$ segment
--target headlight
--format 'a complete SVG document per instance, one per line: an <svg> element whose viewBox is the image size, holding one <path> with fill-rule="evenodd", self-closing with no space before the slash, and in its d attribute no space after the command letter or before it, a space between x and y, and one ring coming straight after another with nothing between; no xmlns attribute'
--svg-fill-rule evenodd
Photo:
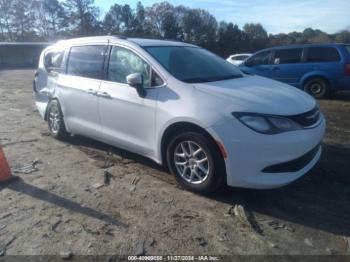
<svg viewBox="0 0 350 262"><path fill-rule="evenodd" d="M302 127L297 123L287 118L280 116L267 115L254 113L242 113L234 112L233 115L242 123L253 130L260 133L267 134L275 134L290 131L302 129Z"/></svg>

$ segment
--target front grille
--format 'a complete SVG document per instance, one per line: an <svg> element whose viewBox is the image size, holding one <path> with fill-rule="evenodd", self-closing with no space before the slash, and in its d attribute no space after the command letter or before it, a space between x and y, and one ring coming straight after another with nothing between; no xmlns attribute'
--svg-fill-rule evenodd
<svg viewBox="0 0 350 262"><path fill-rule="evenodd" d="M305 154L300 157L290 161L273 165L266 167L262 170L262 172L267 173L277 173L292 172L296 172L302 169L303 168L314 158L318 151L320 147L320 145L318 145Z"/></svg>
<svg viewBox="0 0 350 262"><path fill-rule="evenodd" d="M317 106L315 108L305 113L300 114L291 116L287 116L287 117L300 125L305 128L315 125L319 120L321 115L319 110Z"/></svg>

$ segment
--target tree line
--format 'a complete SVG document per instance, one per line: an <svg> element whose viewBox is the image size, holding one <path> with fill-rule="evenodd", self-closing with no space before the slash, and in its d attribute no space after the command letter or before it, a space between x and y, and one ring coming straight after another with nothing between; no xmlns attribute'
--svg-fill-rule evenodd
<svg viewBox="0 0 350 262"><path fill-rule="evenodd" d="M134 9L129 5L113 4L103 16L93 0L0 0L0 41L54 41L67 38L82 36L111 34L127 36L177 40L196 44L211 50L223 56L241 52L252 52L267 47L279 45L303 43L334 42L343 42L350 43L350 27L334 34L329 34L317 29L307 28L301 32L296 32L276 34L269 34L260 23L246 23L242 28L231 22L219 21L206 10L189 8L181 5L175 6L167 2L156 3L147 8L139 1Z"/></svg>

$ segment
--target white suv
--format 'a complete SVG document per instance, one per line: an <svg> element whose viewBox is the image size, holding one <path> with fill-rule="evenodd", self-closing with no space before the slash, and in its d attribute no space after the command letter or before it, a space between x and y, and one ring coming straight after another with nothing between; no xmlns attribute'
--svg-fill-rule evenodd
<svg viewBox="0 0 350 262"><path fill-rule="evenodd" d="M167 167L184 187L193 191L204 193L211 192L226 182L230 186L254 188L270 188L282 186L295 180L311 169L320 158L321 150L320 143L325 131L325 121L314 99L306 93L282 83L257 76L247 75L224 60L206 50L190 44L176 42L108 36L83 38L61 41L43 51L34 83L37 106L43 118L47 120L51 136L61 139L70 133L86 136L146 156Z"/></svg>

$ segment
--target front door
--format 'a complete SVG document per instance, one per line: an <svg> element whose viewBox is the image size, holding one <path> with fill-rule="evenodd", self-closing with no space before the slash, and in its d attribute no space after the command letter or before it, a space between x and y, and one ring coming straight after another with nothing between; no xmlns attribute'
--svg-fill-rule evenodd
<svg viewBox="0 0 350 262"><path fill-rule="evenodd" d="M152 71L151 66L147 63L138 55L129 49L117 46L112 46L106 79L102 83L98 93L99 99L99 109L101 120L101 124L104 137L107 142L131 151L136 151L142 154L148 155L152 155L154 146L155 134L155 125L156 103L158 92L158 88L152 88L151 79ZM137 90L126 83L126 77L133 73L142 73L144 81L144 87L148 90L146 95L143 99L138 95Z"/></svg>
<svg viewBox="0 0 350 262"><path fill-rule="evenodd" d="M271 55L271 51L263 51L261 52L256 54L251 57L244 62L240 67L243 72L250 74L254 74L265 77L271 77L271 66L270 61Z"/></svg>
<svg viewBox="0 0 350 262"><path fill-rule="evenodd" d="M272 67L271 72L271 78L288 84L297 86L299 83L301 78L306 72L307 68L306 64L302 63L302 58L303 48L290 48L286 49L277 49L274 54Z"/></svg>

